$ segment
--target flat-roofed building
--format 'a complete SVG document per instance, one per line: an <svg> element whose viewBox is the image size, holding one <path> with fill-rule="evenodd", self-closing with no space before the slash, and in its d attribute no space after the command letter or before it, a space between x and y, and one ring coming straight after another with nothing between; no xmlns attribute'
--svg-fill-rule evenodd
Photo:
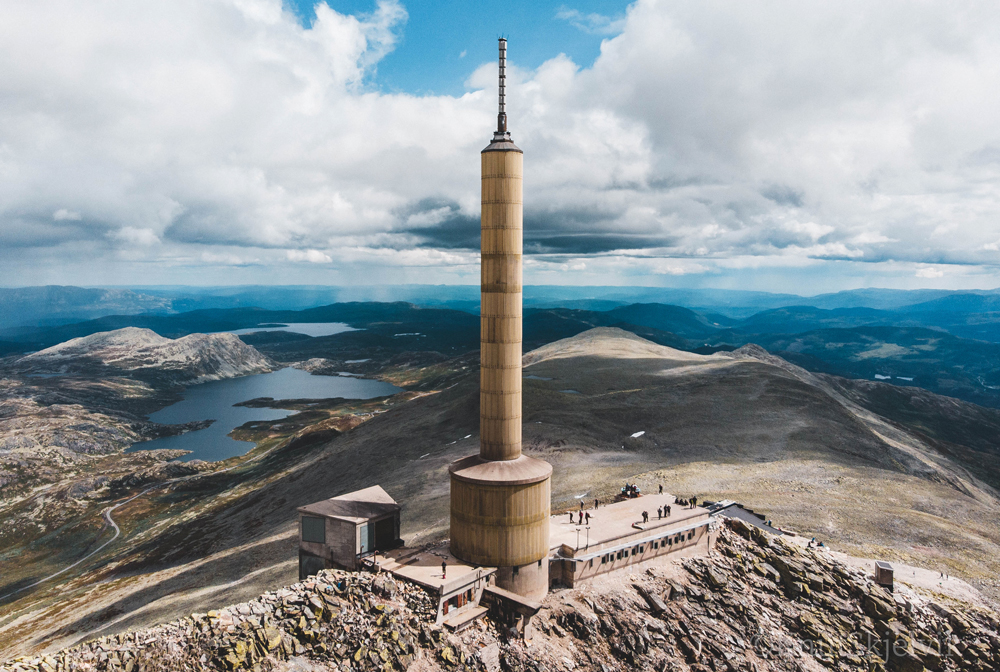
<svg viewBox="0 0 1000 672"><path fill-rule="evenodd" d="M443 624L451 629L457 630L470 624L487 610L479 606L483 593L494 581L496 568L465 563L451 554L447 542L415 549L402 547L379 557L376 565L379 570L390 572L395 576L421 586L438 600L436 623Z"/></svg>
<svg viewBox="0 0 1000 672"><path fill-rule="evenodd" d="M300 515L299 574L301 580L323 569L337 568L351 570L358 569L360 560L375 553L388 551L401 545L400 532L400 506L378 485L297 508Z"/></svg>
<svg viewBox="0 0 1000 672"><path fill-rule="evenodd" d="M707 555L714 540L709 533L711 518L708 510L701 507L691 508L677 505L674 496L666 494L653 494L626 500L587 510L592 515L589 524L570 523L568 513L550 517L550 534L552 548L550 559L550 584L559 583L568 587L601 574L665 556L684 557ZM659 517L656 509L671 506L670 516ZM643 511L650 515L648 521L643 521ZM572 517L578 521L578 511Z"/></svg>

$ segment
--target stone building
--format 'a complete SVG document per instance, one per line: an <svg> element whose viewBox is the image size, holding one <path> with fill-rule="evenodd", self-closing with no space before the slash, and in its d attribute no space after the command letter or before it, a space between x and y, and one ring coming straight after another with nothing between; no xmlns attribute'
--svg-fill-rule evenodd
<svg viewBox="0 0 1000 672"><path fill-rule="evenodd" d="M361 560L378 552L385 552L402 545L399 533L401 507L378 485L297 508L300 515L299 572L300 579L327 568L358 569Z"/></svg>

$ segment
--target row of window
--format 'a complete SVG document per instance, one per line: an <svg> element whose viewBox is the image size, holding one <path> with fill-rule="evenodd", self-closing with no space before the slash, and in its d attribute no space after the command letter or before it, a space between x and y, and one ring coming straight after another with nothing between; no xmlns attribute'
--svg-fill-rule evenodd
<svg viewBox="0 0 1000 672"><path fill-rule="evenodd" d="M651 549L656 550L669 547L693 539L694 534L694 530L691 530L686 533L677 534L667 538L657 539L650 543ZM601 565L641 554L645 552L646 548L646 544L640 544L628 549L622 549L614 553L605 554L601 559ZM593 562L591 559L591 566Z"/></svg>

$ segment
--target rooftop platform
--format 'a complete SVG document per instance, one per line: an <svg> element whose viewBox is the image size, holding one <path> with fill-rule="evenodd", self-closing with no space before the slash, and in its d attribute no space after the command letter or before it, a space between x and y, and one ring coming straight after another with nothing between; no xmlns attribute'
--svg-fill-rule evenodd
<svg viewBox="0 0 1000 672"><path fill-rule="evenodd" d="M380 569L444 595L459 589L478 579L483 579L496 572L495 568L470 566L450 554L448 544L440 544L432 547L417 549L403 547L378 555L375 559ZM447 575L442 575L441 561L447 562Z"/></svg>
<svg viewBox="0 0 1000 672"><path fill-rule="evenodd" d="M708 510L701 507L690 508L677 505L675 495L665 494L646 494L639 497L602 505L594 511L591 503L585 510L591 514L589 526L569 522L569 513L556 514L550 518L550 547L554 550L564 547L562 552L571 551L571 555L584 550L594 551L603 546L625 543L632 538L640 538L682 527L709 518ZM671 516L658 520L657 507L672 506ZM649 513L649 523L642 524L642 511ZM574 519L578 519L578 509L574 514Z"/></svg>

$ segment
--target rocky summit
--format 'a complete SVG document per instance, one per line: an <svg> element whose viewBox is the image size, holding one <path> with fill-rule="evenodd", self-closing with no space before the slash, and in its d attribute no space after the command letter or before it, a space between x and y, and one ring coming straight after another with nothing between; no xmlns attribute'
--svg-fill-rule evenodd
<svg viewBox="0 0 1000 672"><path fill-rule="evenodd" d="M898 584L894 594L873 583L873 577L836 561L824 549L805 549L734 519L722 528L714 556L651 565L648 569L623 570L576 590L552 591L531 623L526 641L502 626L489 614L457 634L433 625L436 603L422 588L382 575L324 570L313 579L262 595L254 600L148 629L103 637L66 650L0 664L0 672L117 670L144 672L163 670L336 670L346 672L373 670L593 671L638 670L709 672L829 670L921 672L925 670L996 670L1000 665L1000 625L995 614L980 608L941 603Z"/></svg>

